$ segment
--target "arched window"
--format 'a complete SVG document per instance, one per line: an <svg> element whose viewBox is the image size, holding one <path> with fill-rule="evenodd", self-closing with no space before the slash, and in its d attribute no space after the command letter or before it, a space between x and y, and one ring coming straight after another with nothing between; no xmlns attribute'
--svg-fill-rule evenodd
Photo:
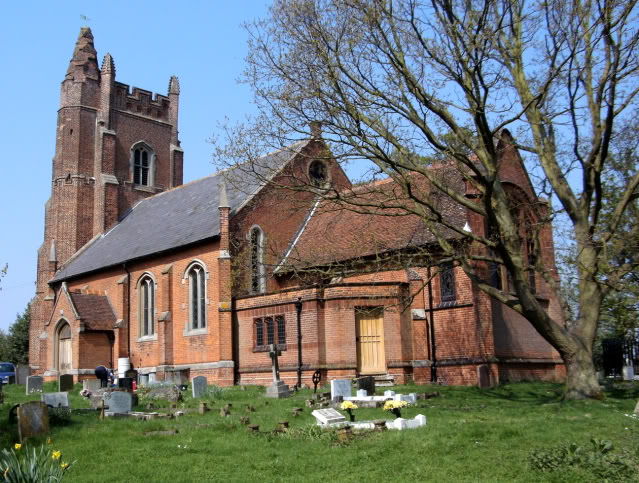
<svg viewBox="0 0 639 483"><path fill-rule="evenodd" d="M264 238L262 230L258 227L253 227L250 232L250 291L253 293L263 293L265 289L263 254L263 240Z"/></svg>
<svg viewBox="0 0 639 483"><path fill-rule="evenodd" d="M441 265L440 270L440 290L441 302L454 302L456 298L454 268L452 263L448 262Z"/></svg>
<svg viewBox="0 0 639 483"><path fill-rule="evenodd" d="M57 331L57 342L58 346L57 351L57 370L61 372L72 370L72 334L70 325L65 321L60 324Z"/></svg>
<svg viewBox="0 0 639 483"><path fill-rule="evenodd" d="M140 281L138 288L139 316L140 337L146 337L155 335L155 323L154 316L155 312L154 301L155 284L153 279L149 275L145 275Z"/></svg>
<svg viewBox="0 0 639 483"><path fill-rule="evenodd" d="M198 264L193 264L188 273L189 285L189 312L190 328L193 330L198 329L202 329L206 327L206 274L204 268Z"/></svg>
<svg viewBox="0 0 639 483"><path fill-rule="evenodd" d="M321 187L325 185L328 179L328 171L325 163L319 160L315 160L310 163L309 170L309 177L312 184L316 186Z"/></svg>
<svg viewBox="0 0 639 483"><path fill-rule="evenodd" d="M140 186L153 186L154 154L150 147L143 143L138 143L132 150L133 183Z"/></svg>

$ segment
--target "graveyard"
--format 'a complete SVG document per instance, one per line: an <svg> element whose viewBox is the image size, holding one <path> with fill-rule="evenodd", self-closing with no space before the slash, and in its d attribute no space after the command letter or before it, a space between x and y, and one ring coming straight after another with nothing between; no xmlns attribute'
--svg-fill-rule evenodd
<svg viewBox="0 0 639 483"><path fill-rule="evenodd" d="M403 385L392 387L377 387L373 396L353 384L320 384L318 388L290 389L286 397L267 397L267 388L259 386L214 387L200 381L179 387L158 384L141 387L133 394L125 389L101 398L108 406L79 394L99 390L95 382L66 386L64 381L30 385L13 384L3 386L4 405L0 406L1 447L10 449L24 437L24 447L44 446L61 453L64 460L75 463L63 481L363 481L384 481L392 478L401 481L601 481L603 475L621 482L615 464L561 466L548 472L534 466L543 456L571 443L585 449L592 447L591 438L613 443L612 455L629 465L636 465L639 453L639 415L634 413L639 395L638 383L618 383L607 386L607 397L602 401L561 402L562 386L549 383L515 383L492 388ZM400 401L402 421L424 420L425 424L397 431L390 427L400 420L384 407L385 401ZM9 414L16 404L32 412L20 422ZM46 423L37 414L42 405L49 409ZM69 406L66 414L50 407ZM333 424L319 414L340 420ZM371 422L371 427L358 426L358 422ZM353 414L356 422L350 424L349 412ZM340 408L355 405L350 412Z"/></svg>

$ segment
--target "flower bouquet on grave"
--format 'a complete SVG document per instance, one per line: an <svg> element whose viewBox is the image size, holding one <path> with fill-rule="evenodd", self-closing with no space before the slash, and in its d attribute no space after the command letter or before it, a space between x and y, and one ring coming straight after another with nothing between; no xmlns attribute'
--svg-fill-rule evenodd
<svg viewBox="0 0 639 483"><path fill-rule="evenodd" d="M350 423L355 421L355 416L352 411L358 408L358 406L352 402L350 401L344 401L343 403L342 401L340 408L348 413L350 419Z"/></svg>
<svg viewBox="0 0 639 483"><path fill-rule="evenodd" d="M405 401L396 401L390 400L385 402L383 410L390 411L397 418L401 418L401 408L405 407L409 404Z"/></svg>

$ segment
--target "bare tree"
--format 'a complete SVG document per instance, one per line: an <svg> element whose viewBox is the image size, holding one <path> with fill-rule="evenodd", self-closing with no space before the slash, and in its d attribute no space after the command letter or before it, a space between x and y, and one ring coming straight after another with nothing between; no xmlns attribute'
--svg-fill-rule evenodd
<svg viewBox="0 0 639 483"><path fill-rule="evenodd" d="M350 190L337 192L327 189L320 193L358 210L403 209L422 218L445 255L459 263L480 289L522 314L560 354L567 367L567 398L600 397L591 354L603 300L637 265L637 250L627 250L622 261L610 265L607 253L637 239L639 224L628 226L622 220L638 198L639 172L627 172L613 201L607 200L602 179L612 170L610 148L620 126L638 114L637 1L577 0L538 1L510 0L275 0L268 17L247 25L251 38L244 81L252 85L260 114L246 124L228 129L228 142L217 154L227 160L255 160L265 149L279 148L309 134L309 123L320 121L334 157L342 164L364 159L372 162L374 175L390 176L403 190L403 196L385 199ZM542 249L538 232L559 211L567 215L574 244L577 279L576 311L563 301L564 324L553 320L536 298L530 275L537 272L561 301L559 280ZM538 193L551 201L513 199L499 176L504 146L511 143L524 153ZM488 237L469 232L442 214L439 200L443 197L486 220ZM501 290L487 282L481 268L488 263L506 267L513 290ZM433 159L445 159L456 175L431 167ZM466 182L478 194L473 200L450 179Z"/></svg>

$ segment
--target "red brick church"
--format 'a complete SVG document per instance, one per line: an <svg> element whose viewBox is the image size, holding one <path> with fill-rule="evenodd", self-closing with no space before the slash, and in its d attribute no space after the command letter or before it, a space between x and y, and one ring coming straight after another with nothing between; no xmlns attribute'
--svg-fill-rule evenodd
<svg viewBox="0 0 639 483"><path fill-rule="evenodd" d="M557 354L521 316L477 289L458 266L425 262L433 257L406 259L417 251L438 253L433 237L417 217L394 217L344 210L306 190L284 189L299 181L325 185L350 192L367 191L367 185L353 188L347 176L330 156L319 134L261 158L253 175L239 166L183 185L183 154L178 135L179 82L172 76L165 96L116 81L115 63L108 53L99 67L91 30L82 28L62 85L50 200L45 205L45 239L38 253L37 288L30 329L30 361L32 372L51 378L66 372L78 379L92 377L98 364L116 369L122 359L151 381L205 375L211 383L223 385L272 382L268 346L275 343L282 352L279 365L285 382L309 384L312 374L319 369L325 378L371 374L398 382L435 380L450 384L476 384L480 376L491 381L562 377L564 368ZM538 202L515 147L504 144L501 178L514 195ZM443 209L459 224L481 234L485 223L466 209L450 204ZM559 320L559 304L538 276L537 296ZM545 226L543 237L547 262L555 267L551 228ZM492 274L496 284L509 283L500 268ZM391 191L397 188L390 180L370 185Z"/></svg>

